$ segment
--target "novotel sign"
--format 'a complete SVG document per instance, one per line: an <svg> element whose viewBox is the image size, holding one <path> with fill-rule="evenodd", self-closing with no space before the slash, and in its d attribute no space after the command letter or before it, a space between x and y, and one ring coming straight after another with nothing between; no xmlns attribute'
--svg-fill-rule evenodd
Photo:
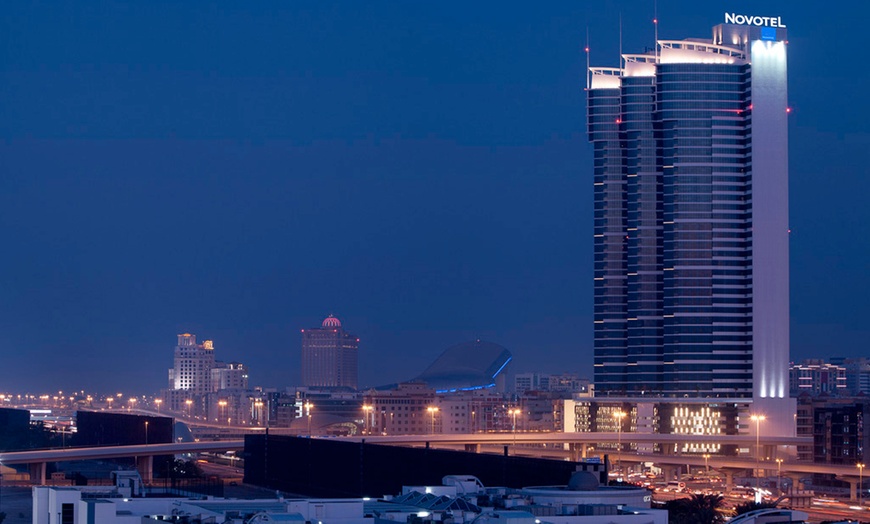
<svg viewBox="0 0 870 524"><path fill-rule="evenodd" d="M750 25L762 27L775 27L784 28L787 26L781 22L781 17L775 17L755 16L732 13L725 13L725 23L741 25Z"/></svg>

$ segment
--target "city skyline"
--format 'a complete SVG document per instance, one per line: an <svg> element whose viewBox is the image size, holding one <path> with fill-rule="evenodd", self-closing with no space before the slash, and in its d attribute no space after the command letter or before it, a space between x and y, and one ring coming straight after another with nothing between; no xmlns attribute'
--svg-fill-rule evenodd
<svg viewBox="0 0 870 524"><path fill-rule="evenodd" d="M652 5L609 1L598 5L553 5L545 11L510 5L416 7L319 5L294 10L276 3L257 7L133 6L109 2L100 8L5 6L2 15L8 27L0 70L9 88L0 105L6 118L0 123L0 189L7 256L0 263L4 291L0 304L0 344L14 373L5 390L77 389L100 380L108 391L130 387L149 393L163 384L175 334L189 332L215 339L225 359L242 361L251 369L252 385L277 386L299 383L299 331L333 311L360 340L360 385L379 384L414 375L447 346L479 337L508 347L521 371L569 371L592 376L591 148L585 140L584 47L589 26L592 62L616 67L618 17L622 11L625 50L653 44ZM842 50L859 46L859 16L845 18L802 2L660 3L660 39L709 36L700 30L722 22L724 11L780 17L789 29L791 176L792 360L822 355L862 356L867 353L868 278L864 271L870 213L861 200L869 185L863 153L870 145L863 92L868 72L850 67ZM400 353L405 359L385 370L377 363Z"/></svg>

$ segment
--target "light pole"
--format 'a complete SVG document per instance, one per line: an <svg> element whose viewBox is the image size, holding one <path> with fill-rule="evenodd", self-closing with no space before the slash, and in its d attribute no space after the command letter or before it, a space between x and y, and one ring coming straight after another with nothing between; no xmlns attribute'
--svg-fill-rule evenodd
<svg viewBox="0 0 870 524"><path fill-rule="evenodd" d="M191 419L192 413L192 408L193 400L191 399L186 399L185 402L186 405L188 410L188 419Z"/></svg>
<svg viewBox="0 0 870 524"><path fill-rule="evenodd" d="M756 483L756 497L759 487L759 478L758 474L760 459L760 423L765 420L766 417L763 415L751 415L750 419L756 423L756 465L755 469Z"/></svg>
<svg viewBox="0 0 870 524"><path fill-rule="evenodd" d="M364 429L366 434L371 434L372 430L369 424L371 412L373 411L374 407L366 404L362 406L364 413Z"/></svg>
<svg viewBox="0 0 870 524"><path fill-rule="evenodd" d="M623 418L625 418L627 414L622 411L618 411L613 413L614 420L616 421L618 437L617 452L617 466L621 466L621 444L622 422Z"/></svg>
<svg viewBox="0 0 870 524"><path fill-rule="evenodd" d="M431 427L430 434L434 434L435 432L435 416L439 409L440 408L433 406L429 406L431 407L427 407L427 412L429 412L431 420Z"/></svg>
<svg viewBox="0 0 870 524"><path fill-rule="evenodd" d="M157 398L159 399L155 399L154 402L156 406L158 414L160 411L160 407L163 401L164 400Z"/></svg>
<svg viewBox="0 0 870 524"><path fill-rule="evenodd" d="M784 459L779 458L775 459L775 460L777 464L777 491L781 493L781 467L783 460Z"/></svg>
<svg viewBox="0 0 870 524"><path fill-rule="evenodd" d="M859 506L862 506L863 502L863 470L866 464L861 463L857 463L856 466L859 471L859 482L858 486L859 502Z"/></svg>
<svg viewBox="0 0 870 524"><path fill-rule="evenodd" d="M512 415L512 422L513 444L516 448L516 418L522 411L518 408L512 408L514 409L509 409L508 414Z"/></svg>
<svg viewBox="0 0 870 524"><path fill-rule="evenodd" d="M256 421L258 426L262 424L262 419L264 418L262 412L263 404L262 400L257 399L254 403Z"/></svg>
<svg viewBox="0 0 870 524"><path fill-rule="evenodd" d="M137 399L132 397L128 399L128 411L130 411L135 408L134 407L137 400Z"/></svg>
<svg viewBox="0 0 870 524"><path fill-rule="evenodd" d="M220 417L219 422L220 423L223 419L225 415L226 411L227 401L225 400L219 400L218 403L220 409L219 416Z"/></svg>
<svg viewBox="0 0 870 524"><path fill-rule="evenodd" d="M705 471L708 478L709 478L709 465L708 461L710 457L710 454L703 454L703 458L705 459Z"/></svg>
<svg viewBox="0 0 870 524"><path fill-rule="evenodd" d="M149 422L147 419L144 424L145 426L145 443L147 446L148 442L148 432Z"/></svg>
<svg viewBox="0 0 870 524"><path fill-rule="evenodd" d="M312 416L311 411L314 405L310 401L306 401L304 405L306 410L307 418L307 429L308 437L311 438L311 418Z"/></svg>

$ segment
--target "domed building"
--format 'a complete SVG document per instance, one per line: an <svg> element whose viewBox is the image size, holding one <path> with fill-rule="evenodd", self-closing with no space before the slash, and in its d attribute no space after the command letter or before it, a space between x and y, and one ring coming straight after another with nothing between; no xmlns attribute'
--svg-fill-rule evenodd
<svg viewBox="0 0 870 524"><path fill-rule="evenodd" d="M413 379L414 382L424 382L430 387L438 392L450 392L494 387L501 374L512 359L511 353L504 347L494 343L477 339L472 341L456 344L448 348L418 376Z"/></svg>
<svg viewBox="0 0 870 524"><path fill-rule="evenodd" d="M302 348L301 377L303 386L312 387L341 388L358 389L358 338L344 330L339 319L331 314L323 320L320 328L302 329Z"/></svg>

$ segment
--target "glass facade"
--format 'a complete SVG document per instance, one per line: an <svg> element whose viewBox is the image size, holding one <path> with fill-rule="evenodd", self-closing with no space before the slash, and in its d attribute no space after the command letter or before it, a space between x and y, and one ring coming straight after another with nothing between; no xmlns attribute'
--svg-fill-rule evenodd
<svg viewBox="0 0 870 524"><path fill-rule="evenodd" d="M752 132L751 65L739 58L728 63L677 62L655 64L653 75L622 75L617 83L588 90L588 133L594 148L594 342L596 395L749 398L753 396L752 321Z"/></svg>

